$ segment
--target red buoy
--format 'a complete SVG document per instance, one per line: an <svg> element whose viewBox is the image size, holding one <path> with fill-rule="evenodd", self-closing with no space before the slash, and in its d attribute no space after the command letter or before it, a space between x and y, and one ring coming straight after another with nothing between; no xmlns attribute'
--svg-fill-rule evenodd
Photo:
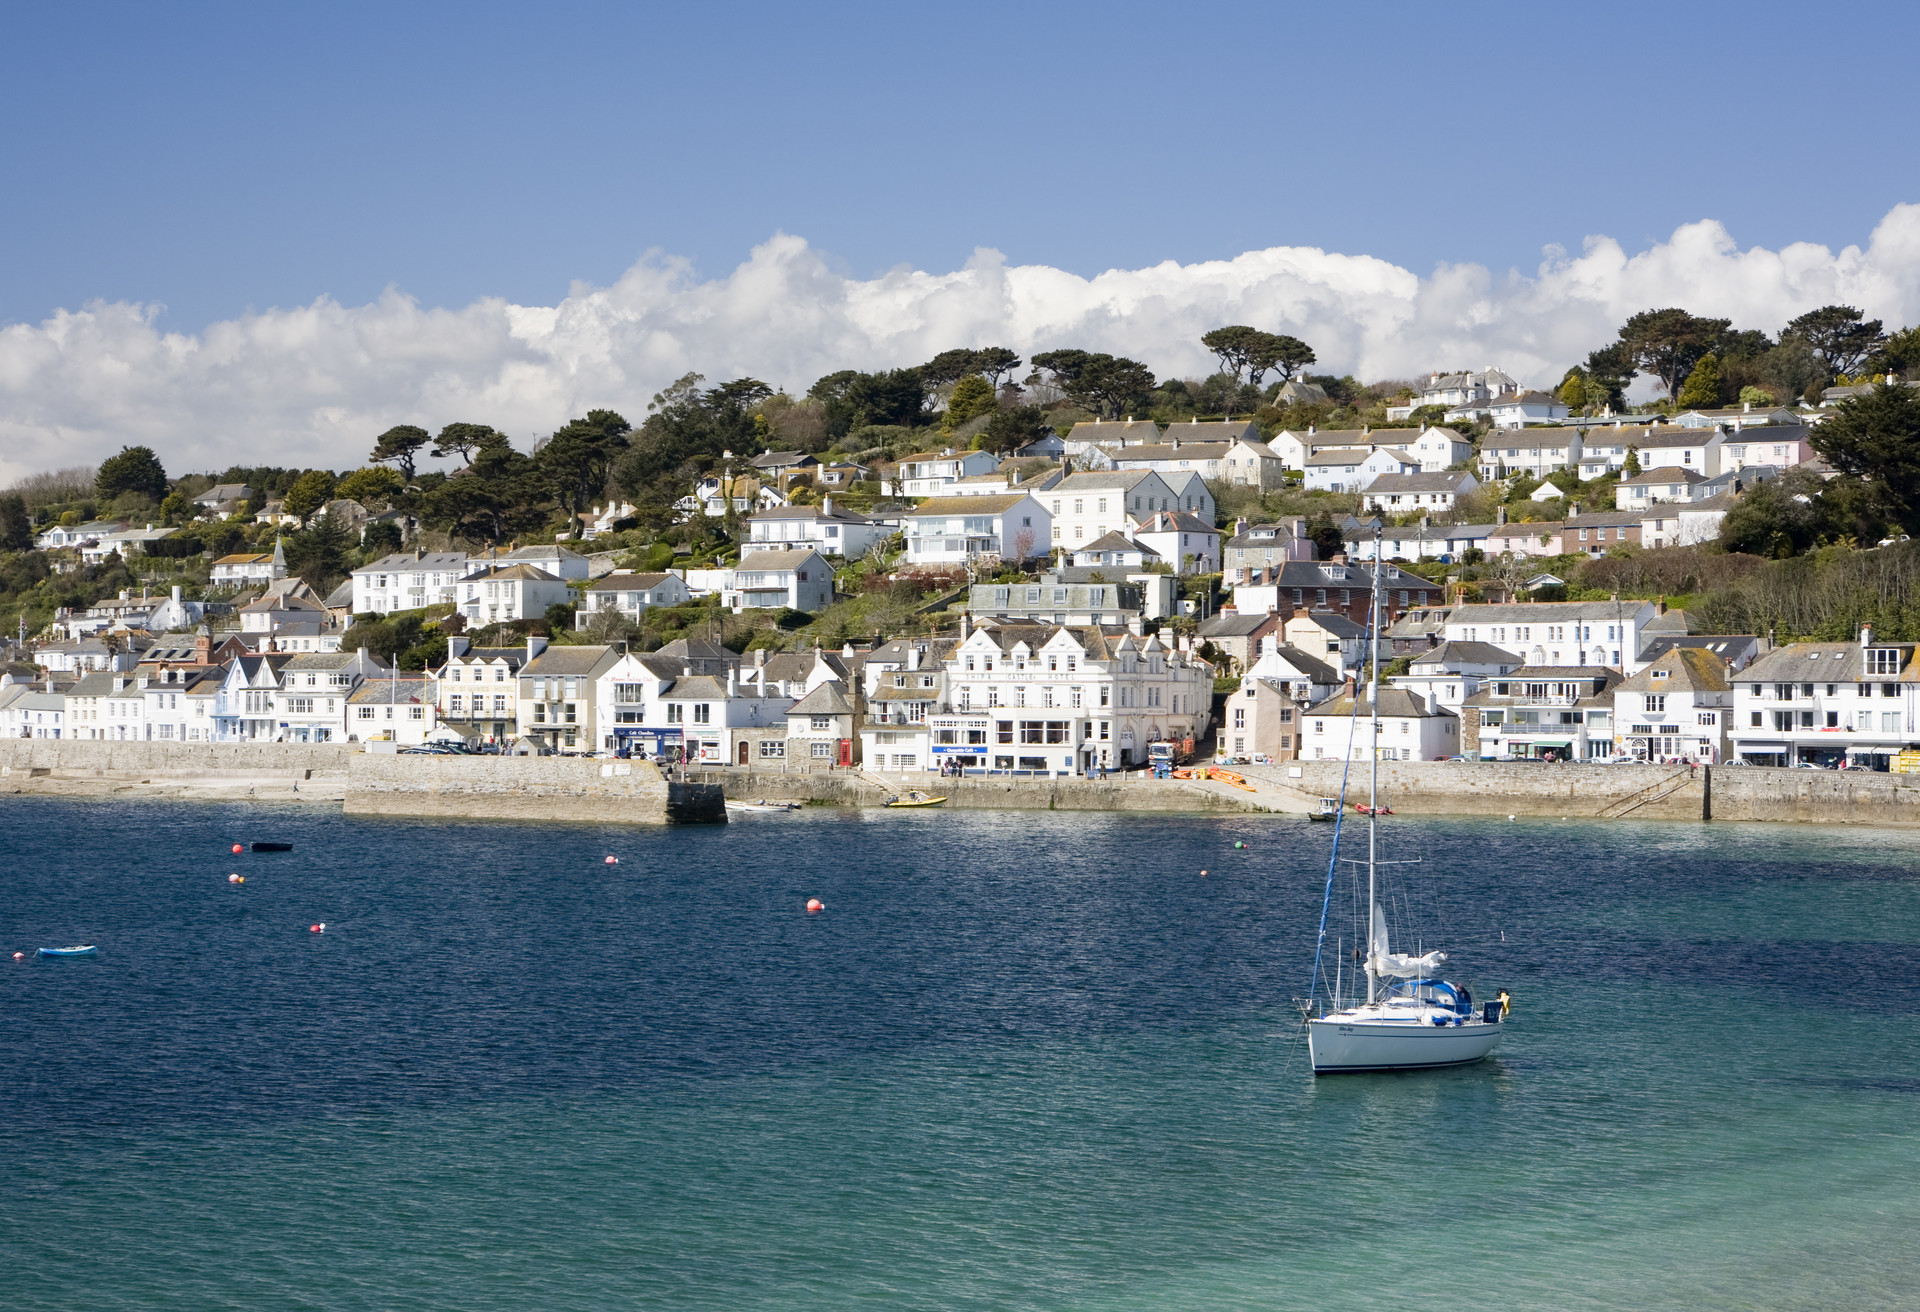
<svg viewBox="0 0 1920 1312"><path fill-rule="evenodd" d="M324 932L326 923L322 922L310 926L310 932L315 933L319 933Z"/></svg>
<svg viewBox="0 0 1920 1312"><path fill-rule="evenodd" d="M236 843L232 845L231 850L233 854L242 854L244 850L243 844Z"/></svg>
<svg viewBox="0 0 1920 1312"><path fill-rule="evenodd" d="M25 957L24 952L16 951L13 955L13 959L16 961L24 961Z"/></svg>
<svg viewBox="0 0 1920 1312"><path fill-rule="evenodd" d="M805 907L806 911L810 914L814 914L824 910L824 903L816 898L807 900Z"/></svg>
<svg viewBox="0 0 1920 1312"><path fill-rule="evenodd" d="M613 855L608 855L605 859L604 864L609 865L615 865L619 864L619 859Z"/></svg>

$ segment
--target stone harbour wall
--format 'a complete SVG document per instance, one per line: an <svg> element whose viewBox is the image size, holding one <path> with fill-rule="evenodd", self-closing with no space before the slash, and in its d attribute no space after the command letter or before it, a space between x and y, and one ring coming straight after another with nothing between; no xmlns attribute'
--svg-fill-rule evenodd
<svg viewBox="0 0 1920 1312"><path fill-rule="evenodd" d="M349 814L484 820L548 820L599 823L725 823L724 801L720 790L701 784L669 783L652 763L565 757L491 757L365 754L351 758L343 808Z"/></svg>

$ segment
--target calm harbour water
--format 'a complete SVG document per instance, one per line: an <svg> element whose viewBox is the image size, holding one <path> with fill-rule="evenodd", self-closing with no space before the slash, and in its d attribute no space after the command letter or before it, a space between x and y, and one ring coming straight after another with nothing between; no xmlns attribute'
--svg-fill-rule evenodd
<svg viewBox="0 0 1920 1312"><path fill-rule="evenodd" d="M1911 1308L1920 1282L1919 991L1920 861L1911 835L1854 828L1390 821L1391 856L1424 855L1409 875L1479 994L1510 988L1517 1007L1498 1060L1455 1072L1313 1080L1290 999L1304 991L1330 834L1295 820L1082 814L813 812L664 831L347 819L320 809L11 800L0 805L0 949L98 942L97 960L0 965L0 1305L9 1308L619 1309L894 1308ZM228 856L229 843L290 838L293 854Z"/></svg>

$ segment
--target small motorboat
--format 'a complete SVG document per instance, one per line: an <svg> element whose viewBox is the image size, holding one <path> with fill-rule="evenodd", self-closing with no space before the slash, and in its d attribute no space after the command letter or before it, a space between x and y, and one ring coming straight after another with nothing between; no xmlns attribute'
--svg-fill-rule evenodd
<svg viewBox="0 0 1920 1312"><path fill-rule="evenodd" d="M1354 809L1361 814L1375 816L1394 815L1391 807L1383 804L1370 806L1364 803L1354 803Z"/></svg>
<svg viewBox="0 0 1920 1312"><path fill-rule="evenodd" d="M1341 812L1339 799L1334 797L1322 797L1318 800L1316 809L1308 814L1308 820L1318 822L1331 822L1339 819Z"/></svg>
<svg viewBox="0 0 1920 1312"><path fill-rule="evenodd" d="M286 842L260 841L251 843L251 851L256 853L275 852L289 852L293 850L293 844Z"/></svg>
<svg viewBox="0 0 1920 1312"><path fill-rule="evenodd" d="M941 806L948 800L946 796L932 796L920 790L909 790L887 800L886 806L896 808L927 808Z"/></svg>
<svg viewBox="0 0 1920 1312"><path fill-rule="evenodd" d="M93 945L84 945L59 948L42 947L38 949L38 956L49 958L73 958L97 955L97 947Z"/></svg>
<svg viewBox="0 0 1920 1312"><path fill-rule="evenodd" d="M740 813L785 813L799 809L799 803L768 801L764 799L756 802L734 801L726 801L725 806L729 812Z"/></svg>

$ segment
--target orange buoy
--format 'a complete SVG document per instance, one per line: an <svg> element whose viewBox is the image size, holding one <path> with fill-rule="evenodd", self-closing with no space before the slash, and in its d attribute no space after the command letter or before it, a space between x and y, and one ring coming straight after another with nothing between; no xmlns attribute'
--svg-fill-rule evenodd
<svg viewBox="0 0 1920 1312"><path fill-rule="evenodd" d="M816 898L807 900L805 906L805 910L810 914L814 914L824 910L824 903Z"/></svg>
<svg viewBox="0 0 1920 1312"><path fill-rule="evenodd" d="M25 957L24 952L16 951L13 955L13 959L16 961L24 961Z"/></svg>
<svg viewBox="0 0 1920 1312"><path fill-rule="evenodd" d="M310 932L315 933L319 933L324 932L326 925L322 922L310 926Z"/></svg>
<svg viewBox="0 0 1920 1312"><path fill-rule="evenodd" d="M608 855L605 859L604 864L609 865L615 865L619 864L619 859L613 855Z"/></svg>
<svg viewBox="0 0 1920 1312"><path fill-rule="evenodd" d="M233 854L242 854L244 850L243 844L236 843L232 845L231 850Z"/></svg>
<svg viewBox="0 0 1920 1312"><path fill-rule="evenodd" d="M1205 868L1200 871L1200 877L1207 877L1208 872Z"/></svg>

